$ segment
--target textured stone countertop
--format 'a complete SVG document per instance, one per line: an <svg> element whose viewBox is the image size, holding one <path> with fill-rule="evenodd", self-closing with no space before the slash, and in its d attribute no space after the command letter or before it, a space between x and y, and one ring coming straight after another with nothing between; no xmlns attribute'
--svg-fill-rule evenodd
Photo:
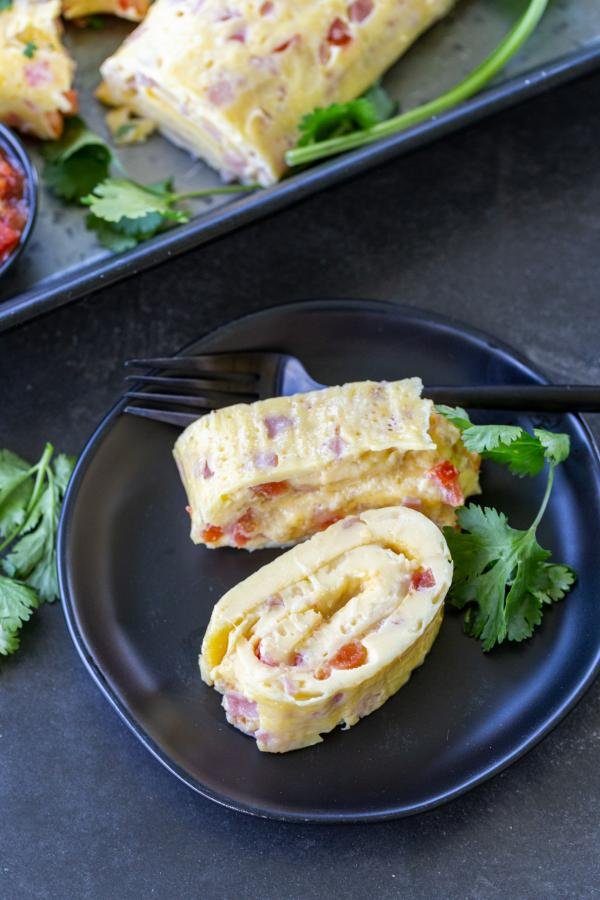
<svg viewBox="0 0 600 900"><path fill-rule="evenodd" d="M157 268L0 336L0 445L36 458L46 438L75 454L120 391L124 358L174 349L232 317L299 297L384 297L451 315L510 342L556 380L600 381L600 75L595 75L489 120ZM231 812L193 794L156 763L105 702L79 661L58 605L43 608L24 632L22 651L0 666L0 894L4 898L232 898L408 897L413 898L585 898L599 894L600 684L596 683L577 707L541 744L505 772L452 803L416 818L361 826L303 826L264 821Z"/></svg>

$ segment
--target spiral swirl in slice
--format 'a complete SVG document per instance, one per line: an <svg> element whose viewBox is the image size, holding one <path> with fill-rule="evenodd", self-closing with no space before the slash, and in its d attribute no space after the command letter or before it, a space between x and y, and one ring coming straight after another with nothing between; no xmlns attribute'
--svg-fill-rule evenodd
<svg viewBox="0 0 600 900"><path fill-rule="evenodd" d="M348 517L280 556L226 593L215 607L201 648L200 667L203 680L221 692L228 722L255 738L259 750L280 753L321 742L323 734L343 723L347 728L379 707L406 682L414 668L422 663L439 630L443 613L443 602L452 580L452 564L442 532L421 513L402 507L388 507Z"/></svg>

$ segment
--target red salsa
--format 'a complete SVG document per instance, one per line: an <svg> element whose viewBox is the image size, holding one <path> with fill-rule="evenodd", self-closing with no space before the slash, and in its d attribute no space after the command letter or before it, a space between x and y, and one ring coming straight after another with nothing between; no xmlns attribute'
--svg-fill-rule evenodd
<svg viewBox="0 0 600 900"><path fill-rule="evenodd" d="M24 173L7 156L0 147L0 265L8 258L18 245L27 220L27 205L25 196Z"/></svg>

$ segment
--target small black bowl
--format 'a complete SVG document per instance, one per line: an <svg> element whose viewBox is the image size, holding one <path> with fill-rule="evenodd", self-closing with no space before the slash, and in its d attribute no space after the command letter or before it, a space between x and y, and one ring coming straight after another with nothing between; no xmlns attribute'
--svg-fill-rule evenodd
<svg viewBox="0 0 600 900"><path fill-rule="evenodd" d="M6 153L10 161L17 164L24 173L24 193L27 206L27 219L17 246L0 265L0 278L14 264L25 246L31 234L37 213L38 201L38 179L36 170L21 140L8 128L0 123L0 149Z"/></svg>

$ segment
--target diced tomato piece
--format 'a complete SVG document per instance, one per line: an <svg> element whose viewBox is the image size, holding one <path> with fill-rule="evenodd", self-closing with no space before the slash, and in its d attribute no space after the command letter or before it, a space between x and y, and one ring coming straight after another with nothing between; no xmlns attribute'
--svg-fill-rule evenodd
<svg viewBox="0 0 600 900"><path fill-rule="evenodd" d="M337 669L354 669L364 664L367 659L367 651L364 645L359 641L353 641L341 647L330 661L331 667Z"/></svg>
<svg viewBox="0 0 600 900"><path fill-rule="evenodd" d="M222 528L218 526L212 525L208 525L201 533L202 540L206 543L214 543L218 541L222 538L224 533Z"/></svg>
<svg viewBox="0 0 600 900"><path fill-rule="evenodd" d="M233 541L236 546L244 546L251 539L254 526L254 518L252 510L248 509L234 524L231 529L231 536Z"/></svg>
<svg viewBox="0 0 600 900"><path fill-rule="evenodd" d="M448 460L444 460L432 468L427 474L428 477L436 480L441 488L443 496L445 502L454 507L460 506L464 504L464 495L460 486L459 479L459 473L455 466Z"/></svg>
<svg viewBox="0 0 600 900"><path fill-rule="evenodd" d="M284 52L286 50L300 39L298 34L291 36L291 37L274 48L273 47L273 52L278 53ZM278 418L277 416L273 418Z"/></svg>
<svg viewBox="0 0 600 900"><path fill-rule="evenodd" d="M337 46L344 46L348 44L352 41L352 37L348 25L345 21L338 17L332 23L328 32L327 39L330 44Z"/></svg>
<svg viewBox="0 0 600 900"><path fill-rule="evenodd" d="M416 591L433 587L436 583L432 570L429 568L426 569L420 568L413 573L411 581L411 587Z"/></svg>
<svg viewBox="0 0 600 900"><path fill-rule="evenodd" d="M78 95L76 90L72 89L69 89L63 92L63 97L69 102L70 106L69 114L75 114L78 110L79 103L78 102Z"/></svg>
<svg viewBox="0 0 600 900"><path fill-rule="evenodd" d="M282 481L270 482L265 483L254 486L251 489L254 494L260 497L271 498L285 493L289 488L289 482L283 479Z"/></svg>
<svg viewBox="0 0 600 900"><path fill-rule="evenodd" d="M0 222L0 262L4 261L19 243L20 233L4 223L1 219Z"/></svg>

